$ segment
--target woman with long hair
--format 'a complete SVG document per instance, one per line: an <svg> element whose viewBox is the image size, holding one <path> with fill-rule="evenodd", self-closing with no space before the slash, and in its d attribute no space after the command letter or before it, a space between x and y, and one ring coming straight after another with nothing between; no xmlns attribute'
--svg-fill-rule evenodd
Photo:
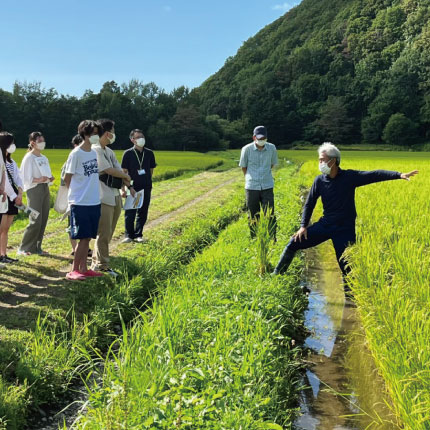
<svg viewBox="0 0 430 430"><path fill-rule="evenodd" d="M0 132L0 150L6 165L6 184L5 189L7 194L8 204L8 209L6 213L0 215L1 220L0 225L0 263L12 263L18 260L7 256L8 232L15 216L18 212L17 206L22 205L23 183L16 162L12 159L11 154L15 153L16 147L13 135L7 132Z"/></svg>

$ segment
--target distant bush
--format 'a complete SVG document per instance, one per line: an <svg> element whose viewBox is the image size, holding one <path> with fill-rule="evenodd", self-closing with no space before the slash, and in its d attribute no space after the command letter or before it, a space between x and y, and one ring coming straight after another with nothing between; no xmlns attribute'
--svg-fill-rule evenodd
<svg viewBox="0 0 430 430"><path fill-rule="evenodd" d="M401 113L396 113L391 116L386 125L383 132L383 138L384 142L394 145L401 145L410 146L417 138L417 133L418 125L413 121Z"/></svg>

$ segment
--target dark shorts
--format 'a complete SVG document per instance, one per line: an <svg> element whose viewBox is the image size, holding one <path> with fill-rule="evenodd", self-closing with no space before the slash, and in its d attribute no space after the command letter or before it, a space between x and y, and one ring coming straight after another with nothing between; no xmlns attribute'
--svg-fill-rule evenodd
<svg viewBox="0 0 430 430"><path fill-rule="evenodd" d="M8 215L16 215L18 214L18 210L13 201L8 197L8 211L5 213Z"/></svg>
<svg viewBox="0 0 430 430"><path fill-rule="evenodd" d="M70 238L75 239L96 238L98 229L99 220L101 212L101 205L88 206L72 205L70 211L70 229L71 227Z"/></svg>

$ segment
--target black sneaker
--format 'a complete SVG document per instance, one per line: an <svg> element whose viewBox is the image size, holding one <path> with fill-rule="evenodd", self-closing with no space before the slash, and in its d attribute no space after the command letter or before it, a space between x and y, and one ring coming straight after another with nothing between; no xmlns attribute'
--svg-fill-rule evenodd
<svg viewBox="0 0 430 430"><path fill-rule="evenodd" d="M17 261L19 260L12 259L6 256L0 256L0 263L9 264Z"/></svg>
<svg viewBox="0 0 430 430"><path fill-rule="evenodd" d="M15 259L6 255L5 254L4 258L6 261L4 262L10 263L14 263L20 261L17 259Z"/></svg>

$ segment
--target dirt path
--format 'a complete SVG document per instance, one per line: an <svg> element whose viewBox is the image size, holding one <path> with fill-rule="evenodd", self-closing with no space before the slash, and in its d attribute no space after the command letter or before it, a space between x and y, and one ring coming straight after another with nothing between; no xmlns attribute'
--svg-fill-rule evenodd
<svg viewBox="0 0 430 430"><path fill-rule="evenodd" d="M170 220L176 218L189 209L196 205L202 201L207 199L217 191L222 188L232 183L238 179L232 178L220 184L213 188L209 191L190 201L186 203L182 206L175 210L160 216L157 218L147 222L144 229L144 233L150 231L159 225L165 223ZM110 251L113 253L123 238L122 234L115 237L111 242L110 247Z"/></svg>
<svg viewBox="0 0 430 430"><path fill-rule="evenodd" d="M42 274L37 271L37 264L43 265L45 257L41 257L36 263L27 263L27 267L28 272L24 273L19 265L11 266L10 273L12 280L5 276L0 276L0 282L4 290L0 295L0 309L7 310L9 314L7 327L12 328L16 327L21 328L20 322L29 318L33 320L37 317L38 309L29 309L26 305L29 301L34 301L36 305L42 305L45 297L55 297L57 298L65 296L68 283L63 282L65 275L70 269L70 265L71 259L63 256L58 256L57 258L64 262L59 268L47 267L47 273ZM156 227L179 217L191 208L203 201L208 199L220 189L238 180L236 177L225 181L176 209L148 222L145 226L145 232L149 232ZM115 256L115 252L123 237L123 234L118 234L112 241L110 246L111 254ZM139 244L128 244L134 246Z"/></svg>

